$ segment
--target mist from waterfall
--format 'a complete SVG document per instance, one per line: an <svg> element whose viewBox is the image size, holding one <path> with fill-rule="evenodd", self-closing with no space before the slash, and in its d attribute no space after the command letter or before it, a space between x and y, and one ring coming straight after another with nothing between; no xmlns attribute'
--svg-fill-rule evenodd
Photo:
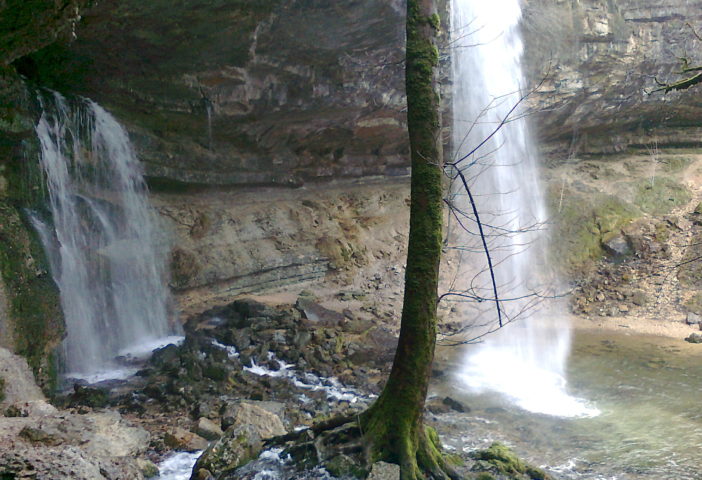
<svg viewBox="0 0 702 480"><path fill-rule="evenodd" d="M566 392L566 366L570 345L570 326L566 312L540 297L553 295L559 284L549 270L546 255L548 241L545 230L548 217L537 159L520 103L526 87L520 64L523 48L519 30L521 11L519 0L452 0L451 39L453 90L453 134L454 160L466 157L458 166L468 181L482 221L493 263L504 328L484 336L481 344L470 346L458 377L463 384L477 391L498 391L521 407L531 411L562 416L590 415L596 412ZM479 336L496 328L498 324L491 277L468 198L459 182L453 182L452 200L457 212L450 220L450 242L454 249L451 255L454 268L452 290L486 301L460 303L454 309L470 327L469 337ZM476 151L471 153L484 139L489 139ZM498 128L504 119L509 120Z"/></svg>
<svg viewBox="0 0 702 480"><path fill-rule="evenodd" d="M62 345L61 359L67 376L96 380L117 376L115 360L116 356L148 354L152 348L171 340L165 337L176 329L169 325L169 296L166 278L164 248L158 248L155 216L149 209L146 187L140 165L124 129L112 116L97 104L87 99L67 99L56 93L41 96L43 113L35 131L42 146L40 160L47 184L51 220L42 220L35 214L32 219L42 239L50 261L52 274L59 288L67 335Z"/></svg>

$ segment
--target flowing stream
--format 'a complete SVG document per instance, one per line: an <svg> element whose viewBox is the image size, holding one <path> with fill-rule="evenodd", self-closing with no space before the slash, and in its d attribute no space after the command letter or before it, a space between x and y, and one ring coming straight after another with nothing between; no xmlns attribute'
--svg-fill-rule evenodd
<svg viewBox="0 0 702 480"><path fill-rule="evenodd" d="M49 257L53 276L59 288L67 333L62 349L63 369L68 377L83 378L93 381L127 375L132 371L118 368L114 358L120 356L137 357L149 354L152 349L175 340L168 337L175 329L168 321L169 296L166 281L164 248L157 248L155 219L148 206L146 188L140 166L124 129L112 116L97 104L87 99L68 100L57 93L42 96L43 114L36 128L41 147L41 161L49 194L51 221L44 221L36 214L33 219Z"/></svg>
<svg viewBox="0 0 702 480"><path fill-rule="evenodd" d="M523 47L519 32L521 13L520 0L452 0L451 46L453 85L453 131L454 161L458 161L455 172L460 172L470 188L480 215L494 270L494 285L484 250L477 235L476 220L460 177L453 182L452 200L455 212L450 221L451 242L457 258L452 290L484 301L465 304L460 309L466 323L471 325L470 335L479 336L496 329L501 321L506 327L486 336L483 343L468 350L458 378L478 391L491 390L503 393L524 409L561 416L594 415L597 411L566 392L565 371L570 345L569 319L556 308L543 308L541 297L550 295L558 285L549 271L545 254L547 239L543 232L547 217L537 159L520 103L526 89L520 63ZM494 295L495 286L500 300L500 319L495 308Z"/></svg>

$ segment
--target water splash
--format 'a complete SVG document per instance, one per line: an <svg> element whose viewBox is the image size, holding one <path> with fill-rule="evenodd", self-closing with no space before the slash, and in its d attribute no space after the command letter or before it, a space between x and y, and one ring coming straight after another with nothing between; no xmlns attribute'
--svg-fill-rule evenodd
<svg viewBox="0 0 702 480"><path fill-rule="evenodd" d="M520 0L452 0L453 132L454 160L463 159L457 167L465 177L476 200L495 267L495 280L501 298L502 320L506 327L485 337L483 344L470 348L458 377L466 385L474 389L502 392L523 408L537 412L563 416L593 415L595 411L566 392L565 369L570 347L569 317L556 308L544 309L541 297L550 293L557 282L549 272L545 253L548 242L542 231L547 219L547 212L539 179L537 160L520 104L526 88L520 65L523 47L518 29L521 13ZM452 192L452 201L458 211L452 219L451 238L453 244L462 246L454 253L457 263L453 284L456 290L488 301L464 305L455 308L473 323L472 335L478 336L495 329L497 322L490 273L482 250L473 232L475 223L469 199L458 184ZM475 152L470 151L484 141L483 145Z"/></svg>
<svg viewBox="0 0 702 480"><path fill-rule="evenodd" d="M87 99L68 100L57 93L41 98L43 114L36 128L41 147L41 164L46 178L52 222L44 222L34 215L33 222L41 236L51 264L52 273L60 290L62 306L66 321L67 336L62 346L63 367L71 377L89 377L111 371L114 357L155 344L177 328L168 322L169 295L166 283L164 248L158 249L154 214L149 209L142 171L125 131L113 117L97 104Z"/></svg>

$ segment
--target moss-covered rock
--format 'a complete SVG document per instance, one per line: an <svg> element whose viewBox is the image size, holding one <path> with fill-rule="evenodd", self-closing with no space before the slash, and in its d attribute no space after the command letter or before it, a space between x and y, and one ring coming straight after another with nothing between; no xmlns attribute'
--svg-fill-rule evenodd
<svg viewBox="0 0 702 480"><path fill-rule="evenodd" d="M222 438L211 445L198 460L193 469L193 479L197 479L200 471L205 470L210 473L216 475L222 472L232 470L252 460L260 453L264 440L271 437L284 434L285 430L279 417L255 405L247 403L241 403L236 410L233 423L227 430Z"/></svg>
<svg viewBox="0 0 702 480"><path fill-rule="evenodd" d="M554 217L553 250L553 261L567 270L575 270L602 256L604 252L603 244L619 234L623 227L641 215L641 211L621 198L594 191L581 192L576 190L570 190L563 193L559 190L551 192L551 209Z"/></svg>
<svg viewBox="0 0 702 480"><path fill-rule="evenodd" d="M40 385L46 389L52 390L55 379L55 373L52 352L61 340L64 327L58 292L49 272L42 248L17 208L0 201L0 270L6 287L14 348L16 352L25 357L32 368Z"/></svg>
<svg viewBox="0 0 702 480"><path fill-rule="evenodd" d="M43 249L26 215L26 209L41 210L45 204L46 192L39 163L39 145L33 128L40 113L35 95L25 84L22 78L10 67L0 65L0 273L4 287L6 315L1 319L0 342L25 357L32 368L39 383L47 392L52 390L56 375L53 351L62 338L64 329L58 291L51 277Z"/></svg>
<svg viewBox="0 0 702 480"><path fill-rule="evenodd" d="M324 465L328 472L335 477L340 478L365 478L368 474L367 470L360 465L355 459L343 454L339 454L324 463Z"/></svg>
<svg viewBox="0 0 702 480"><path fill-rule="evenodd" d="M472 455L476 462L472 470L487 470L487 474L493 475L506 476L506 478L518 480L549 480L551 477L541 470L527 464L522 460L510 449L501 443L495 442L487 449L474 452Z"/></svg>

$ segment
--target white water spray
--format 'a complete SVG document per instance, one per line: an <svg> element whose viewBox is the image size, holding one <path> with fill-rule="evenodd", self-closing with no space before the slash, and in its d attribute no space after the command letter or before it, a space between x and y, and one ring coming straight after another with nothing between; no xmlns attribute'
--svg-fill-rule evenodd
<svg viewBox="0 0 702 480"><path fill-rule="evenodd" d="M100 106L89 100L82 99L69 102L58 93L42 99L44 111L36 129L41 146L41 164L47 181L53 230L35 216L33 220L48 253L54 278L59 288L66 324L67 336L62 345L62 357L67 376L86 378L109 378L115 356L130 354L133 348L160 344L159 339L174 332L168 321L168 291L166 283L164 249L157 248L153 215L149 209L142 172L126 133L116 120Z"/></svg>
<svg viewBox="0 0 702 480"><path fill-rule="evenodd" d="M543 295L552 292L553 279L549 277L543 252L547 243L542 233L547 214L535 154L524 119L519 118L522 108L515 108L526 90L520 63L523 48L518 29L521 13L520 0L452 0L453 132L454 160L465 158L459 165L469 184L481 216L492 259L505 328L486 336L483 344L470 347L459 375L464 384L478 391L488 390L503 393L521 407L530 411L561 416L591 415L596 412L566 393L565 369L570 346L570 330L568 316L554 308L540 308L542 303L536 293ZM476 236L464 230L477 231L468 197L457 181L452 200L460 212L452 220L452 243L461 247L457 254L458 266L453 288L475 297L490 299L494 298L492 281L484 252ZM470 334L478 336L496 327L497 321L494 300L477 304L473 303L461 310L474 327ZM470 151L488 139L476 152Z"/></svg>

